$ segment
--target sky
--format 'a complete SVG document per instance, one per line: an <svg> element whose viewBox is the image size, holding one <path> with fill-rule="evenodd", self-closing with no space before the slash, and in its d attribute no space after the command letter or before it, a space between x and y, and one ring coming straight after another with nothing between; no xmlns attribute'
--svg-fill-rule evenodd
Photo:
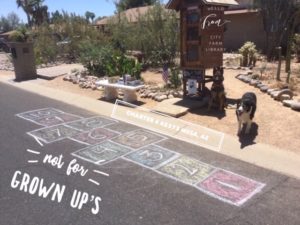
<svg viewBox="0 0 300 225"><path fill-rule="evenodd" d="M112 0L44 0L44 4L48 6L48 12L54 12L57 10L61 12L62 10L66 11L70 13L74 13L84 16L85 12L88 11L93 12L96 16L96 18L100 16L109 16L114 14L115 10L115 6ZM27 22L26 16L23 10L17 7L16 0L0 0L0 16L7 16L11 12L15 12L24 23ZM165 4L168 0L162 0Z"/></svg>
<svg viewBox="0 0 300 225"><path fill-rule="evenodd" d="M48 12L53 12L57 10L61 12L62 10L66 11L70 13L75 13L84 16L85 12L88 11L93 12L96 16L96 18L100 16L109 16L113 14L115 10L115 6L112 0L44 0L44 4L48 6ZM7 14L11 12L15 12L23 22L27 22L26 16L23 10L17 7L16 0L0 0L0 16L7 16Z"/></svg>

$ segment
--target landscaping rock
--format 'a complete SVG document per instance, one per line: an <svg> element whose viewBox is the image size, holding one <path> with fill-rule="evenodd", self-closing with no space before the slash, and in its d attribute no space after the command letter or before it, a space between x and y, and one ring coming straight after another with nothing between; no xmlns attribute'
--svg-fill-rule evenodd
<svg viewBox="0 0 300 225"><path fill-rule="evenodd" d="M267 85L263 85L265 86L261 86L260 89L262 92L267 92L269 88Z"/></svg>
<svg viewBox="0 0 300 225"><path fill-rule="evenodd" d="M270 96L272 92L279 91L279 89L277 88L273 89L275 88L271 89L267 89L269 90L267 92Z"/></svg>
<svg viewBox="0 0 300 225"><path fill-rule="evenodd" d="M274 95L274 99L277 100L283 101L282 100L282 99L285 100L292 99L293 97L293 93L292 91L288 89L285 89L280 91L276 94L278 95ZM286 97L283 97L284 96Z"/></svg>
<svg viewBox="0 0 300 225"><path fill-rule="evenodd" d="M265 84L261 83L260 83L255 86L258 88L259 88L263 86L267 86Z"/></svg>
<svg viewBox="0 0 300 225"><path fill-rule="evenodd" d="M257 80L251 79L249 84L252 86L256 86L257 84L261 83L261 82Z"/></svg>
<svg viewBox="0 0 300 225"><path fill-rule="evenodd" d="M169 94L168 97L168 99L171 99L175 97L171 94Z"/></svg>
<svg viewBox="0 0 300 225"><path fill-rule="evenodd" d="M167 96L166 95L162 95L158 97L157 100L159 102L163 101L163 100L167 99Z"/></svg>
<svg viewBox="0 0 300 225"><path fill-rule="evenodd" d="M157 94L152 92L148 94L147 97L152 98Z"/></svg>
<svg viewBox="0 0 300 225"><path fill-rule="evenodd" d="M282 104L284 105L282 106L291 107L291 104L295 102L294 100L293 100L283 100Z"/></svg>
<svg viewBox="0 0 300 225"><path fill-rule="evenodd" d="M291 100L292 99L290 95L286 94L281 95L278 99L278 100L282 102L282 101L287 100Z"/></svg>
<svg viewBox="0 0 300 225"><path fill-rule="evenodd" d="M291 102L291 107L293 110L300 111L300 102L293 102L292 104Z"/></svg>

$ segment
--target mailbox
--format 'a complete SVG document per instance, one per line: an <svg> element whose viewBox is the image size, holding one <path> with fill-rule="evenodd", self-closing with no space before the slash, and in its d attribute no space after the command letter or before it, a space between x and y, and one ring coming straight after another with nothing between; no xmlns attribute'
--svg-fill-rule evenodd
<svg viewBox="0 0 300 225"><path fill-rule="evenodd" d="M219 67L223 65L223 59L224 43L223 45L225 27L228 22L224 18L224 11L231 5L238 5L237 1L231 0L170 0L166 6L169 9L173 9L180 12L180 51L181 53L180 64L183 71L183 78L184 92L186 95L186 83L188 79L194 79L198 81L198 89L201 94L205 86L205 83L209 81L208 76L206 76L205 71L208 68Z"/></svg>

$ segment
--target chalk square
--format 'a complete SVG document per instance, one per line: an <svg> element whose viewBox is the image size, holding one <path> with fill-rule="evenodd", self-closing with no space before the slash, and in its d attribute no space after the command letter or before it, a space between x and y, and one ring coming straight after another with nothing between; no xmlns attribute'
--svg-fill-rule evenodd
<svg viewBox="0 0 300 225"><path fill-rule="evenodd" d="M208 177L215 169L215 168L201 162L195 159L184 156L182 156L177 159L159 168L158 171L159 171L184 183L188 184L193 185Z"/></svg>
<svg viewBox="0 0 300 225"><path fill-rule="evenodd" d="M41 140L46 143L49 143L61 140L75 135L81 132L79 131L63 125L55 125L57 126L48 127L44 128L29 132L28 134L37 138L40 140Z"/></svg>
<svg viewBox="0 0 300 225"><path fill-rule="evenodd" d="M158 135L153 133L146 130L136 130L121 135L111 140L113 141L120 144L127 146L131 148L137 149L160 141L164 139L164 137Z"/></svg>
<svg viewBox="0 0 300 225"><path fill-rule="evenodd" d="M30 111L17 114L18 117L22 118L27 120L34 121L38 119L45 118L45 117L58 115L63 113L65 112L52 108L43 108L45 109L41 109Z"/></svg>
<svg viewBox="0 0 300 225"><path fill-rule="evenodd" d="M131 153L125 156L125 158L126 158L141 165L152 168L156 167L169 160L178 154L176 154L176 153L160 147L154 145L150 145L139 150Z"/></svg>
<svg viewBox="0 0 300 225"><path fill-rule="evenodd" d="M197 184L198 187L206 193L216 198L224 200L224 201L238 206L242 204L252 197L256 193L260 191L263 186L263 184L245 177L223 170L219 169L214 173L206 179Z"/></svg>
<svg viewBox="0 0 300 225"><path fill-rule="evenodd" d="M65 113L61 113L63 114L52 115L54 116L49 116L41 118L34 119L36 120L34 121L38 124L45 126L52 126L64 123L71 122L77 120L82 119L82 117L71 114Z"/></svg>
<svg viewBox="0 0 300 225"><path fill-rule="evenodd" d="M67 126L74 128L78 130L84 131L88 131L93 130L93 129L102 127L106 125L116 123L116 121L108 119L103 117L98 116L96 117L87 118L85 119L73 122L67 124Z"/></svg>
<svg viewBox="0 0 300 225"><path fill-rule="evenodd" d="M75 135L70 138L71 139L78 142L90 145L95 145L117 136L118 135L119 135L118 133L111 131L107 129L101 128L97 128L88 132L80 133Z"/></svg>
<svg viewBox="0 0 300 225"><path fill-rule="evenodd" d="M105 128L107 128L111 130L115 130L120 133L125 133L140 129L139 127L129 124L123 123L116 123L109 125L105 126Z"/></svg>
<svg viewBox="0 0 300 225"><path fill-rule="evenodd" d="M100 144L88 147L72 153L72 155L82 159L96 164L101 165L105 164L113 160L115 160L128 153L132 150L123 146L118 145L114 143L107 141Z"/></svg>

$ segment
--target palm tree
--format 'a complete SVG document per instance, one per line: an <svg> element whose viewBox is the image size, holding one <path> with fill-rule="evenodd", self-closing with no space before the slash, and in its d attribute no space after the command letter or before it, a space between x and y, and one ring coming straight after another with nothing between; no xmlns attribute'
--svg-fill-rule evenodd
<svg viewBox="0 0 300 225"><path fill-rule="evenodd" d="M17 5L23 9L27 16L28 24L30 26L34 25L32 24L40 25L44 22L48 20L48 7L45 5L43 5L44 1L45 0L16 0Z"/></svg>
<svg viewBox="0 0 300 225"><path fill-rule="evenodd" d="M31 17L32 9L29 3L30 3L31 0L16 0L17 6L22 8L24 11L27 17L27 21L29 26L31 26L32 25L31 21Z"/></svg>

